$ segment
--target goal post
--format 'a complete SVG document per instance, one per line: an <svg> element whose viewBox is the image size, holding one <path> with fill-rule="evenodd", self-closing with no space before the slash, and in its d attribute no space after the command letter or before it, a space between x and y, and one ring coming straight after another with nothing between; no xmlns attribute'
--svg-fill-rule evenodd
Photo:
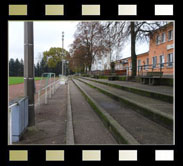
<svg viewBox="0 0 183 166"><path fill-rule="evenodd" d="M49 85L53 83L54 81L55 83L55 73L42 73L41 79L40 82L39 89L40 91L43 87L44 88Z"/></svg>

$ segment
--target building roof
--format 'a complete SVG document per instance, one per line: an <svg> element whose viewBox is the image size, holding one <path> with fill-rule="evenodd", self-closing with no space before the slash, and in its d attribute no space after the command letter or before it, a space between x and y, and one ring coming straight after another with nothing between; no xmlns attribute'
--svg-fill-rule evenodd
<svg viewBox="0 0 183 166"><path fill-rule="evenodd" d="M136 55L137 56L143 56L150 53L148 52L150 51L143 53Z"/></svg>
<svg viewBox="0 0 183 166"><path fill-rule="evenodd" d="M173 22L170 22L168 23L163 26L162 26L159 28L151 32L153 33L150 33L151 38L154 34L155 33L157 33L159 31L164 30L168 27L173 26Z"/></svg>

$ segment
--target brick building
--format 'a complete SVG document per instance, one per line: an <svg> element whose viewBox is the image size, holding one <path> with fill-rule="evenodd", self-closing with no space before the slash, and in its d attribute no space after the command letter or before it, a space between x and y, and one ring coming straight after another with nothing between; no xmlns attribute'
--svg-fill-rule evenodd
<svg viewBox="0 0 183 166"><path fill-rule="evenodd" d="M149 50L150 51L137 55L137 75L141 75L146 73L149 71L162 71L164 76L167 75L173 75L174 54L174 50L173 27L173 23L171 22L155 31L150 35ZM131 61L131 57L129 57L117 61L115 62L116 64L115 68L119 70L122 70L127 69L127 75L131 75L132 64Z"/></svg>

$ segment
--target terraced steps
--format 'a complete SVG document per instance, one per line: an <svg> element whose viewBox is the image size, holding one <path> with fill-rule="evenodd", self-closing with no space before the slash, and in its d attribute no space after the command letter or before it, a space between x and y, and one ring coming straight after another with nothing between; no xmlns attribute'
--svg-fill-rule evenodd
<svg viewBox="0 0 183 166"><path fill-rule="evenodd" d="M167 102L172 104L173 102L173 87L163 86L151 86L138 83L134 82L124 81L111 81L104 79L97 79L86 77L81 77L84 79L88 80L102 84L106 85L119 89L134 93L140 95L156 99Z"/></svg>
<svg viewBox="0 0 183 166"><path fill-rule="evenodd" d="M118 101L120 101L120 103L125 103L136 111L140 113L154 121L157 122L167 128L173 130L173 104L168 103L163 101L158 100L143 96L132 93L124 90L120 90L103 84L98 83L88 80L82 79L80 78L79 80L92 87Z"/></svg>
<svg viewBox="0 0 183 166"><path fill-rule="evenodd" d="M173 135L172 131L151 120L150 120L142 115L135 111L134 112L134 108L130 107L127 105L115 100L112 98L101 93L96 89L91 88L89 85L85 83L78 80L73 80L80 89L89 103L99 116L106 124L106 125L116 138L118 142L120 141L124 143L131 144L171 144L173 143Z"/></svg>
<svg viewBox="0 0 183 166"><path fill-rule="evenodd" d="M113 137L110 132L106 129L104 125L100 119L87 102L84 97L76 86L71 80L70 82L69 80L71 105L72 115L73 130L74 136L74 144L85 144L89 145L100 144L106 144L111 145L118 144L118 143Z"/></svg>

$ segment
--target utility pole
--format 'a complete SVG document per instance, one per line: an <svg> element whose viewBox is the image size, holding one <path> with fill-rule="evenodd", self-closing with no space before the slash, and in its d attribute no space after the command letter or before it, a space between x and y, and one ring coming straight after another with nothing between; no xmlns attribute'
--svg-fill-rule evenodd
<svg viewBox="0 0 183 166"><path fill-rule="evenodd" d="M34 56L33 33L33 22L25 22L24 25L24 95L28 97L28 115L29 119L28 124L29 127L35 125L35 118L34 101L34 93L35 89L34 82Z"/></svg>
<svg viewBox="0 0 183 166"><path fill-rule="evenodd" d="M64 49L63 51L64 47L64 32L62 32L62 75L64 75L64 63L63 59L64 55Z"/></svg>

